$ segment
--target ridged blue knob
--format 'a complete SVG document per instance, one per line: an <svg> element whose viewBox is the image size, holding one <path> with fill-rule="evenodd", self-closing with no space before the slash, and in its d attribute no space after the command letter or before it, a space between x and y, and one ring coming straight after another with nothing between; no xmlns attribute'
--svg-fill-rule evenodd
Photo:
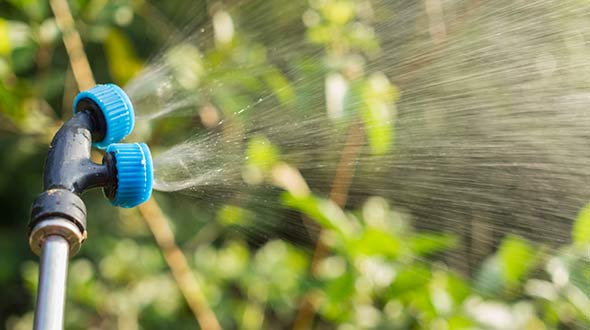
<svg viewBox="0 0 590 330"><path fill-rule="evenodd" d="M117 182L115 196L113 200L111 201L113 205L128 208L134 207L148 200L151 196L153 179L153 168L151 155L148 146L143 143L116 143L108 146L106 150L107 153L112 153L115 159L115 165L117 172Z"/></svg>
<svg viewBox="0 0 590 330"><path fill-rule="evenodd" d="M134 115L134 110L131 101L125 92L119 87L113 84L106 84L102 85L98 85L86 91L80 92L76 97L74 101L74 113L79 102L84 99L88 99L97 104L104 116L106 126L106 130L103 140L94 142L95 147L103 149L107 148L109 144L119 142L129 135L133 129L135 120Z"/></svg>

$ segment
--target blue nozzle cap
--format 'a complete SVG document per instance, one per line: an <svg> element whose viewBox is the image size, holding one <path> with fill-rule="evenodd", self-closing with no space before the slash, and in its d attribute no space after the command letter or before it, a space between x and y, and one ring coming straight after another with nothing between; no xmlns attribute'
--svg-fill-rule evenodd
<svg viewBox="0 0 590 330"><path fill-rule="evenodd" d="M131 101L125 92L119 87L113 84L105 84L103 85L98 85L86 91L80 92L76 97L74 101L74 113L79 102L84 99L89 99L97 105L103 113L106 125L106 131L103 140L94 142L95 146L102 149L106 148L112 143L116 143L122 140L131 133L134 127L134 110Z"/></svg>
<svg viewBox="0 0 590 330"><path fill-rule="evenodd" d="M148 200L151 196L153 180L153 168L151 154L147 145L143 143L116 143L108 146L105 152L112 153L115 159L115 165L117 172L117 182L115 198L111 201L113 205L128 208L134 207Z"/></svg>

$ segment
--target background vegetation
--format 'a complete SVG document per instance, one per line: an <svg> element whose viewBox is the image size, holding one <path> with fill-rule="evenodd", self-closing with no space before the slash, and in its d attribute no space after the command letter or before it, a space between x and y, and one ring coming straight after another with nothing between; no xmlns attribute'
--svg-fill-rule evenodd
<svg viewBox="0 0 590 330"><path fill-rule="evenodd" d="M462 268L452 262L464 241L455 233L417 229L419 220L411 218L386 199L368 191L349 203L345 182L323 185L307 178L303 163L289 158L289 146L261 133L236 147L239 153L248 156L243 166L251 183L245 191L257 197L240 203L224 194L213 193L214 201L206 199L207 189L188 195L156 193L155 197L170 220L178 247L184 254L197 285L188 284L188 294L199 297L196 307L186 301L187 284L170 273L166 247L152 237L166 231L167 219L136 210L115 210L97 190L85 195L89 212L89 240L69 266L66 329L187 329L200 328L249 329L587 329L590 325L590 205L581 210L571 226L571 241L554 249L513 234L500 237L491 254L475 258L478 262ZM337 155L379 157L394 153L397 90L385 72L366 67L366 58L379 57L380 36L370 32L379 19L367 13L372 1L322 0L298 1L280 0L233 3L121 0L116 1L78 0L68 1L96 81L126 84L158 53L166 66L184 62L193 64L172 74L184 96L196 89L202 92L193 114L145 122L142 133L157 152L195 133L210 130L203 111L213 106L219 117L227 117L253 103L268 90L274 108L290 108L299 116L326 110L339 140L353 139ZM38 260L29 250L25 234L30 204L41 188L42 166L50 138L71 113L71 104L81 80L72 70L71 59L61 37L72 32L59 27L50 3L38 0L0 1L0 185L0 204L4 212L0 235L0 323L9 329L31 329ZM351 92L345 109L325 99L324 88L348 82ZM288 64L280 62L286 58L273 45L286 46L282 39L295 32L305 36ZM347 165L329 171L329 179L350 176ZM188 30L208 27L197 41L183 38ZM215 34L215 22L233 26L230 35ZM235 119L234 127L249 133L247 117ZM301 76L320 77L309 84L293 84ZM181 79L186 72L199 77L198 83ZM210 308L214 316L194 316ZM395 11L398 3L377 8ZM317 61L304 61L312 54ZM221 82L224 88L210 88ZM255 18L257 24L245 23Z"/></svg>

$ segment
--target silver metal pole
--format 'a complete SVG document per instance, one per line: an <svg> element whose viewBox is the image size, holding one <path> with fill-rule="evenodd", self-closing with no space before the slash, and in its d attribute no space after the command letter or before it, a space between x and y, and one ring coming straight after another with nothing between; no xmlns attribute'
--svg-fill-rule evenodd
<svg viewBox="0 0 590 330"><path fill-rule="evenodd" d="M63 330L63 324L66 284L68 263L70 246L67 240L63 237L59 235L50 235L43 241L42 248L39 275L39 282L37 296L37 304L35 313L34 330Z"/></svg>

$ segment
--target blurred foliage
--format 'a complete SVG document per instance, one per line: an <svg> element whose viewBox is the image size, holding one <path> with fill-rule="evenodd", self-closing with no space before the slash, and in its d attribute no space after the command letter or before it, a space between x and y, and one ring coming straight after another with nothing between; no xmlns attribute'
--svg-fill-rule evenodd
<svg viewBox="0 0 590 330"><path fill-rule="evenodd" d="M303 296L309 296L317 314L315 329L587 329L590 321L590 204L581 210L572 230L573 243L547 253L541 242L531 242L514 235L506 236L495 252L483 261L473 277L448 267L439 256L462 245L459 237L446 233L415 231L411 219L380 197L369 197L359 209L342 208L319 193L312 192L296 168L283 159L280 148L263 135L251 137L244 151L251 184L281 187L283 192L271 195L282 213L297 212L321 227L320 238L329 250L312 272L312 245L285 241L270 230L262 240L252 240L248 233L261 231L258 211L228 201L215 208L189 197L155 194L173 221L178 241L189 261L209 303L225 329L287 329L295 322ZM296 106L306 111L326 111L327 117L346 126L361 121L372 155L394 152L395 103L399 92L383 73L365 68L366 58L377 55L381 45L371 26L370 1L312 0L305 2L273 0L270 12L249 3L226 10L217 3L202 2L186 3L169 2L73 0L69 2L98 82L126 83L136 75L148 59L172 41L162 58L169 63L188 63L173 70L180 90L197 91L200 102L227 117L258 101L260 94L270 90L278 107ZM0 161L0 202L4 210L0 242L0 289L4 294L0 306L0 322L9 329L30 329L37 278L37 259L27 247L25 229L30 204L40 188L43 159L50 137L71 112L71 102L77 90L60 33L47 2L40 0L12 0L0 3L0 146L4 156ZM114 210L97 191L85 195L89 211L89 241L70 264L66 329L193 329L197 326L144 222L135 210ZM321 63L297 62L300 72L319 74L323 82L309 88L326 89L325 109L307 109L313 95L292 85L294 78L271 60L273 50L268 45L303 24L307 38L306 47L323 54ZM152 124L152 145L166 145L185 137L195 125L193 120L172 118ZM212 23L214 32L199 42L175 40L186 26L200 26ZM276 34L260 35L239 22L252 17L263 19L267 31L278 30ZM289 16L279 14L282 7L290 9Z"/></svg>

